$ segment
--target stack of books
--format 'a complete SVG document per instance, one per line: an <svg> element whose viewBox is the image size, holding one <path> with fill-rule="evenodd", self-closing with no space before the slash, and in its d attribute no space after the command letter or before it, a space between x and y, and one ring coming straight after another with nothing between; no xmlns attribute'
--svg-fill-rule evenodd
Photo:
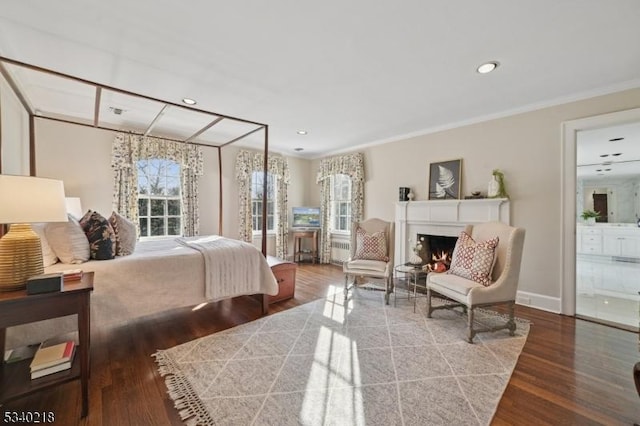
<svg viewBox="0 0 640 426"><path fill-rule="evenodd" d="M67 341L52 346L44 347L41 345L36 352L34 357L30 365L31 379L39 378L51 374L70 369L73 362L73 358L75 353L75 341Z"/></svg>
<svg viewBox="0 0 640 426"><path fill-rule="evenodd" d="M65 282L70 281L74 281L82 279L83 271L82 269L73 269L71 270L63 271L63 277Z"/></svg>

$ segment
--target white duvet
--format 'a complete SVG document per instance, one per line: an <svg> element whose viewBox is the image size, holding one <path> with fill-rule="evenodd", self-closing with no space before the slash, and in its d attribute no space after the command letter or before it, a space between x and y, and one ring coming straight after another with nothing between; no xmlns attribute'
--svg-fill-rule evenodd
<svg viewBox="0 0 640 426"><path fill-rule="evenodd" d="M242 295L259 294L275 295L278 291L277 283L262 253L251 244L216 236L212 237L192 237L177 239L163 239L138 242L135 251L132 255L101 261L93 260L79 265L58 263L46 268L44 272L54 272L79 268L85 271L94 271L94 290L91 296L91 329L106 325L111 325L174 308L195 305L208 301L214 301ZM55 335L77 330L75 315L61 319L37 322L7 329L7 348L38 342Z"/></svg>

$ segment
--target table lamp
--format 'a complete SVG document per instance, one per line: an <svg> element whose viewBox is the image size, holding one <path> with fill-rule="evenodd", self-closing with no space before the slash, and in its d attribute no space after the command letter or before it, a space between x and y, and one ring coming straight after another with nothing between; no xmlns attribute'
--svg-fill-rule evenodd
<svg viewBox="0 0 640 426"><path fill-rule="evenodd" d="M73 216L79 221L83 216L83 211L81 205L81 201L79 197L66 197L65 200L66 208L67 212Z"/></svg>
<svg viewBox="0 0 640 426"><path fill-rule="evenodd" d="M66 211L63 181L28 176L0 175L0 224L10 224L10 231L0 239L0 291L11 291L25 288L27 279L32 276L44 273L41 245L39 236L32 230L30 223L45 222L64 222L68 220Z"/></svg>

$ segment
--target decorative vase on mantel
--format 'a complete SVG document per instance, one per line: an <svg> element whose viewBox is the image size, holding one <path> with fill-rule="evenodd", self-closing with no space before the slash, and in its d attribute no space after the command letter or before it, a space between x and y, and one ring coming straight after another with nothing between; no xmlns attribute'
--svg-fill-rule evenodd
<svg viewBox="0 0 640 426"><path fill-rule="evenodd" d="M488 184L487 196L490 198L494 198L497 197L499 189L499 183L495 175L492 175L491 179Z"/></svg>
<svg viewBox="0 0 640 426"><path fill-rule="evenodd" d="M585 219L585 221L586 225L591 226L595 225L596 221L596 218L594 217L589 217Z"/></svg>

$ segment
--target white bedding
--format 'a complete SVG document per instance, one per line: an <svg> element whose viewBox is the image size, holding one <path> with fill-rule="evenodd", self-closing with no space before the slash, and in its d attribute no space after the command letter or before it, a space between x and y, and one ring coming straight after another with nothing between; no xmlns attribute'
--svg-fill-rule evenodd
<svg viewBox="0 0 640 426"><path fill-rule="evenodd" d="M214 248L212 252L203 254L195 247L207 241L208 237L192 237L183 239L163 239L138 242L133 255L118 257L112 260L93 260L79 265L58 263L46 268L44 272L54 272L79 268L85 271L94 271L94 290L91 297L91 329L105 325L129 321L136 318L178 307L191 306L207 301L212 301L241 295L262 293L272 295L277 294L278 288L275 278L262 254L250 244L220 237L214 238L224 246L241 247L242 256L237 256L227 248ZM76 318L72 316L58 320L37 322L7 329L7 348L40 341L51 336L76 330ZM210 265L206 272L205 265Z"/></svg>

